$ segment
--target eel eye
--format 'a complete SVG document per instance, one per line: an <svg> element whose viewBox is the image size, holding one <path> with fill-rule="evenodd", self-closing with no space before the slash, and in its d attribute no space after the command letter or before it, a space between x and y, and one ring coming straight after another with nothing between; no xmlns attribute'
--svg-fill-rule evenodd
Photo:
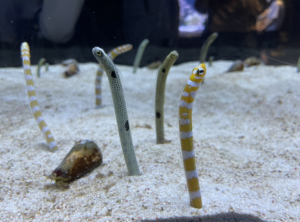
<svg viewBox="0 0 300 222"><path fill-rule="evenodd" d="M205 73L203 72L205 71L201 68L202 69L198 69L197 72L198 75L201 74Z"/></svg>
<svg viewBox="0 0 300 222"><path fill-rule="evenodd" d="M96 54L100 56L102 55L101 51L97 51Z"/></svg>

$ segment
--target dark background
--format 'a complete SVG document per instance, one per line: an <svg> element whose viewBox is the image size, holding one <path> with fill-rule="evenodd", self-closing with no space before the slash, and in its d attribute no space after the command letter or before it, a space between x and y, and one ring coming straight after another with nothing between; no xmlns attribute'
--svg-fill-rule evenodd
<svg viewBox="0 0 300 222"><path fill-rule="evenodd" d="M179 38L178 34L179 16L179 6L176 0L153 1L149 0L132 0L129 5L120 0L101 1L91 0L86 0L72 39L66 44L57 44L40 37L37 18L33 21L19 20L18 39L13 43L0 42L0 67L20 67L21 63L19 47L23 41L27 41L31 49L31 58L32 64L37 64L39 59L43 56L52 65L69 58L74 58L80 62L96 62L91 52L92 47L97 46L102 47L106 51L120 45L129 43L133 45L133 50L116 58L115 62L119 64L132 65L138 46L143 39L148 38L150 42L146 48L141 63L141 67L157 60L163 60L171 50L177 50L180 56L176 63L199 60L201 46L205 40L211 33L206 30L201 37L193 38ZM285 0L285 6L286 12L283 24L279 31L259 34L255 32L221 32L216 40L209 49L208 56L213 55L215 60L223 59L227 60L244 59L250 56L262 57L263 54L267 64L278 65L288 64L295 65L300 55L300 0Z"/></svg>

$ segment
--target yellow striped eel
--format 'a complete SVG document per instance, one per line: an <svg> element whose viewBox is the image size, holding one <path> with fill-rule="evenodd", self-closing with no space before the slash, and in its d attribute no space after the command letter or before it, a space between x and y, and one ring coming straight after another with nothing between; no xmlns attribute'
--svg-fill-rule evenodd
<svg viewBox="0 0 300 222"><path fill-rule="evenodd" d="M103 69L100 64L97 71L97 73L95 83L95 87L96 103L96 107L101 107L102 103L102 87L101 85L102 83ZM127 44L118 47L112 50L108 53L108 55L112 60L119 55L126 52L131 50L132 49L132 45L131 44Z"/></svg>
<svg viewBox="0 0 300 222"><path fill-rule="evenodd" d="M116 58L119 55L126 52L131 50L132 49L132 45L130 44L126 44L121 46L120 46L112 50L108 53L108 55L112 60Z"/></svg>
<svg viewBox="0 0 300 222"><path fill-rule="evenodd" d="M109 57L104 51L104 50L98 47L93 47L92 52L95 57L101 65L106 73L110 84L111 92L113 100L115 113L117 122L122 149L129 175L131 176L136 175L140 175L140 173L136 158L135 153L133 146L132 140L128 118L126 105L124 96L122 86L120 79L120 74L118 70L115 66L113 62Z"/></svg>
<svg viewBox="0 0 300 222"><path fill-rule="evenodd" d="M30 55L30 51L29 46L27 42L23 42L21 45L21 55L23 64L23 68L26 82L27 86L28 97L30 102L30 106L33 113L33 115L37 122L40 129L43 133L45 137L51 151L56 150L57 150L57 145L54 139L54 138L46 124L44 119L42 116L36 97L35 89L34 88L33 77L31 71Z"/></svg>
<svg viewBox="0 0 300 222"><path fill-rule="evenodd" d="M164 134L164 109L165 89L167 76L169 72L170 69L177 59L179 55L178 55L177 51L172 51L166 58L161 66L160 66L157 78L156 88L155 101L155 113L156 119L155 117L156 123L156 136L157 144L162 144L168 141L165 141Z"/></svg>
<svg viewBox="0 0 300 222"><path fill-rule="evenodd" d="M202 208L202 203L199 183L195 160L195 156L193 148L193 143L192 120L192 112L193 102L200 84L202 81L206 73L206 68L203 63L193 69L192 73L183 91L180 103L179 112L179 127L183 160L190 199L190 206L197 208Z"/></svg>
<svg viewBox="0 0 300 222"><path fill-rule="evenodd" d="M141 59L143 55L143 53L146 47L149 42L149 40L148 39L144 39L140 44L135 58L133 66L133 73L136 73L136 71L140 64Z"/></svg>

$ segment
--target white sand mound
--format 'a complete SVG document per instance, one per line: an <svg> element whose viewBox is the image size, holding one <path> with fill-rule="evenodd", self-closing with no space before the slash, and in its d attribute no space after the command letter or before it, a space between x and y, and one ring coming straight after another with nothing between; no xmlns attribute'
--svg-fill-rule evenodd
<svg viewBox="0 0 300 222"><path fill-rule="evenodd" d="M63 67L51 66L49 72L42 72L41 78L34 78L37 96L43 115L59 146L59 151L50 153L30 111L22 69L10 68L0 69L0 140L0 221L58 221L62 220L79 221L130 221L166 219L194 221L201 217L205 221L234 221L300 221L300 134L300 77L294 67L287 66L277 67L252 67L242 72L224 73L232 63L219 61L208 67L205 83L200 87L194 103L193 116L194 137L196 156L204 207L200 210L190 207L183 167L178 129L178 106L181 94L196 62L187 63L173 67L170 72L167 81L165 107L165 129L166 139L172 140L171 144L156 145L155 138L154 99L156 79L156 71L143 68L138 70L137 74L132 74L132 67L118 66L123 76L122 80L135 149L142 176L136 177L128 177L120 143L114 113L114 109L107 77L103 81L103 108L95 109L94 83L97 67L96 63L80 64L81 73L68 79L62 77ZM76 141L81 139L90 139L98 144L104 156L104 164L86 176L71 183L69 189L60 189L42 175L51 174ZM31 69L35 72L36 66Z"/></svg>

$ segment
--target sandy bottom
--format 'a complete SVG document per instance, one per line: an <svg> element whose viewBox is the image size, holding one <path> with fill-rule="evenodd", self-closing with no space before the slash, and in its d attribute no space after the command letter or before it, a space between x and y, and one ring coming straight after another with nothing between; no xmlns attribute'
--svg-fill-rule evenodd
<svg viewBox="0 0 300 222"><path fill-rule="evenodd" d="M157 146L155 136L154 101L157 70L139 69L137 74L132 74L132 67L118 66L122 73L123 88L125 94L132 136L142 176L128 177L120 144L109 85L106 75L103 80L103 108L95 109L94 84L97 63L80 64L81 73L65 80L62 75L64 68L60 66L51 66L49 72L42 72L42 78L36 78L36 67L32 66L36 91L42 113L59 146L59 150L53 153L49 151L42 135L30 111L22 69L12 68L0 69L0 140L0 217L2 221L19 221L23 220L38 221L125 221L154 220L170 218L179 221L196 221L198 217L206 221L300 221L300 89L300 75L296 73L295 67L286 66L278 67L252 67L242 72L224 73L232 63L221 61L208 68L205 84L200 87L194 103L193 114L194 140L197 164L204 207L200 210L190 207L182 160L178 126L178 106L181 94L196 62L185 63L172 68L167 79L165 110L165 137L173 142ZM101 148L104 158L104 163L86 176L71 183L69 189L62 189L42 175L51 174L71 148L75 141L83 139L93 140Z"/></svg>

